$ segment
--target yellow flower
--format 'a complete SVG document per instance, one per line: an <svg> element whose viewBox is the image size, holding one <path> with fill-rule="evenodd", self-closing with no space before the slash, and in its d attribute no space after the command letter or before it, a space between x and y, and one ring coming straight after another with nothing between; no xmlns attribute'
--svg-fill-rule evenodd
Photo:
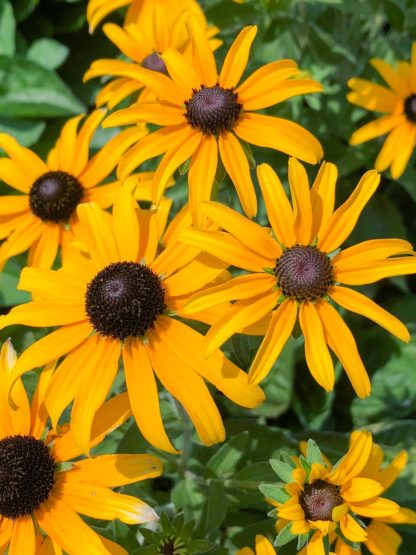
<svg viewBox="0 0 416 555"><path fill-rule="evenodd" d="M181 240L250 273L235 278L210 290L202 291L192 299L186 309L188 314L228 301L237 301L211 328L205 338L205 351L208 356L231 336L252 324L256 324L265 336L251 367L249 375L251 383L258 383L267 375L291 334L298 316L301 330L305 339L306 362L315 380L329 392L334 387L334 366L328 347L332 350L345 369L358 396L365 397L370 393L370 382L358 352L353 335L329 300L346 309L368 317L404 341L409 341L409 332L400 321L361 293L341 285L363 285L391 276L416 273L416 257L408 241L397 239L368 240L340 251L339 247L350 235L364 207L378 187L380 176L375 170L365 173L349 198L334 212L334 206L337 169L333 164L323 163L311 190L305 169L295 158L289 160L289 180L292 202L291 206L280 180L268 164L259 165L257 173L274 237L265 229L225 206L212 202L201 205L205 215L226 231L183 230Z"/></svg>
<svg viewBox="0 0 416 555"><path fill-rule="evenodd" d="M210 445L224 440L225 432L220 413L205 382L210 382L232 401L249 408L257 406L265 397L257 385L248 384L248 376L219 352L205 360L202 351L203 336L175 317L182 314L181 307L191 294L224 274L224 263L175 241L174 237L186 220L180 212L178 223L174 219L162 252L158 252L158 240L163 226L157 212L137 209L128 187L124 186L117 192L112 217L92 202L78 206L78 222L75 231L75 244L84 254L73 251L59 271L26 268L22 271L19 288L31 291L38 300L13 308L0 322L1 327L17 323L36 327L56 326L60 328L31 345L20 357L13 373L13 380L31 369L67 355L52 377L46 395L46 404L53 423L57 423L64 409L73 401L71 428L84 452L89 450L91 425L96 412L107 396L118 370L119 358L123 359L125 377L133 414L144 437L157 448L176 453L166 433L162 422L155 373L162 384L185 408L203 443Z"/></svg>
<svg viewBox="0 0 416 555"><path fill-rule="evenodd" d="M126 57L134 61L137 68L141 66L147 69L167 74L167 68L161 56L169 47L181 52L190 58L190 40L187 23L191 16L196 16L209 41L210 47L214 50L223 43L214 36L218 33L218 28L209 26L198 3L193 0L163 0L155 1L150 2L140 2L136 19L128 18L130 22L123 28L113 24L106 24L103 29L108 38L113 42ZM138 100L142 102L156 99L155 95L138 80L128 76L113 80L106 84L97 95L96 102L98 106L106 104L112 108L129 95L141 90ZM107 75L114 75L123 70L127 71L133 67L131 63L122 60L102 59L93 62L90 68L85 75L84 80Z"/></svg>
<svg viewBox="0 0 416 555"><path fill-rule="evenodd" d="M371 63L385 81L389 88L363 79L355 78L350 79L348 84L352 90L347 96L349 102L370 110L386 114L356 130L351 137L350 144L356 145L386 134L388 135L375 162L375 168L380 172L390 167L392 178L397 179L402 175L413 152L416 138L416 41L412 47L411 62L400 61L395 69L383 60L374 58Z"/></svg>
<svg viewBox="0 0 416 555"><path fill-rule="evenodd" d="M93 201L105 208L111 205L116 191L120 184L118 181L99 186L112 172L125 149L147 133L145 125L129 129L110 139L106 145L90 159L89 154L90 141L106 112L98 110L87 117L78 132L77 127L83 116L78 116L69 120L63 128L55 146L49 154L46 163L32 151L19 145L13 137L0 133L0 148L4 149L8 156L0 159L0 179L21 194L0 197L0 238L6 238L0 248L0 265L4 264L10 257L29 250L29 265L44 268L50 268L55 260L59 246L65 249L67 242L67 224L72 225L76 219L76 208L79 203Z"/></svg>
<svg viewBox="0 0 416 555"><path fill-rule="evenodd" d="M416 524L416 512L410 509L400 507L398 511L392 515L385 516L376 514L369 518L365 519L367 535L364 544L371 554L376 555L397 555L400 546L402 542L400 535L389 525L394 524ZM384 457L383 451L379 445L373 444L368 463L361 473L361 476L375 480L381 484L383 493L388 490L398 477L406 465L408 457L406 451L401 451L393 460L390 464L382 468L382 464ZM341 538L338 538L335 548L336 555L361 555L361 550L355 550L344 542Z"/></svg>
<svg viewBox="0 0 416 555"><path fill-rule="evenodd" d="M3 344L0 357L0 523L1 553L8 547L10 554L58 553L62 550L73 555L84 555L88 545L88 555L128 554L125 550L92 530L77 513L94 518L108 520L118 519L128 524L135 524L158 520L157 515L152 508L139 499L128 495L113 492L111 488L158 476L162 473L162 461L153 455L101 455L90 459L80 458L81 452L67 423L55 432L48 430L44 395L52 374L53 366L45 368L39 380L31 406L21 380L17 380L13 389L13 400L17 407L14 411L9 404L9 391L16 355L9 340ZM101 407L97 414L92 427L92 445L98 445L107 434L126 420L131 414L127 395L123 394L113 398ZM43 544L44 551L38 549L44 535L48 538Z"/></svg>
<svg viewBox="0 0 416 555"><path fill-rule="evenodd" d="M315 443L310 441L311 452L305 457L286 458L286 462L278 461L270 461L275 471L285 484L276 491L275 499L271 499L272 504L276 506L279 522L279 527L284 526L277 539L278 544L280 535L302 536L302 540L306 547L307 555L325 555L324 539L335 532L352 542L362 542L367 540L368 534L360 519L379 517L393 518L400 508L394 501L379 497L384 488L376 478L363 477L363 471L368 463L372 447L372 438L369 432L353 432L351 439L349 451L334 467L323 458ZM269 492L274 486L266 486Z"/></svg>
<svg viewBox="0 0 416 555"><path fill-rule="evenodd" d="M265 536L261 535L256 535L255 540L255 545L256 551L254 552L251 548L247 547L243 548L238 551L236 555L277 555L276 551L269 540Z"/></svg>
<svg viewBox="0 0 416 555"><path fill-rule="evenodd" d="M154 102L140 103L112 115L104 122L106 126L146 121L163 127L130 149L120 160L119 173L123 179L144 161L159 155L165 154L154 176L153 200L156 205L163 194L168 179L178 167L190 158L189 178L189 201L193 218L197 217L198 225L204 224L200 210L201 201L210 199L219 157L235 186L244 210L250 218L257 213L257 200L250 173L249 161L241 141L278 150L314 164L323 156L320 143L303 127L285 119L255 113L255 111L271 106L296 95L321 91L322 85L310 79L288 79L299 73L296 63L290 60L280 60L263 66L238 85L248 62L250 48L257 31L255 26L245 27L228 50L221 72L218 74L214 56L197 20L191 17L188 24L192 42L193 65L177 51L169 49L162 55L170 76L132 66L130 70L120 71L121 75L137 79L151 89L158 98Z"/></svg>

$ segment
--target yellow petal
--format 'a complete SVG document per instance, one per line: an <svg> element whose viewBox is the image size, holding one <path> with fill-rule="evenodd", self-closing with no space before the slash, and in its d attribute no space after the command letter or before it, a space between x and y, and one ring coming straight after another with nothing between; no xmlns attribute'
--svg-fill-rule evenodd
<svg viewBox="0 0 416 555"><path fill-rule="evenodd" d="M152 366L145 348L139 339L134 339L130 338L126 343L122 351L126 383L133 413L140 431L151 444L162 450L173 453L178 453L170 441L165 431L161 415L157 386Z"/></svg>
<svg viewBox="0 0 416 555"><path fill-rule="evenodd" d="M276 305L279 294L277 291L271 291L257 298L235 302L230 308L210 329L205 337L205 354L208 356L218 349L226 340L236 333L241 333L245 326L250 325L259 320L269 312L273 310Z"/></svg>
<svg viewBox="0 0 416 555"><path fill-rule="evenodd" d="M187 23L192 45L193 66L199 79L199 83L210 87L215 86L218 80L218 76L215 59L203 28L200 21L195 16L191 16Z"/></svg>
<svg viewBox="0 0 416 555"><path fill-rule="evenodd" d="M88 250L93 260L101 267L103 267L111 263L119 261L118 250L114 234L108 214L102 210L95 203L83 203L78 206L77 212L81 228L81 233L84 235Z"/></svg>
<svg viewBox="0 0 416 555"><path fill-rule="evenodd" d="M257 26L247 26L241 30L229 49L225 58L219 78L219 83L222 88L234 88L238 83L247 65L251 46L257 32Z"/></svg>
<svg viewBox="0 0 416 555"><path fill-rule="evenodd" d="M351 438L349 450L347 453L327 477L327 479L333 483L344 483L348 480L360 474L366 464L371 452L372 444L372 437L370 433L365 431L354 432Z"/></svg>
<svg viewBox="0 0 416 555"><path fill-rule="evenodd" d="M333 263L337 270L358 270L361 265L365 265L372 261L379 262L386 258L394 255L409 254L413 254L413 247L409 242L401 239L373 239L359 243L341 251L333 259Z"/></svg>
<svg viewBox="0 0 416 555"><path fill-rule="evenodd" d="M359 478L353 478L342 490L342 496L347 502L351 502L353 503L367 500L380 494L383 490L383 488L379 482L371 479L358 477Z"/></svg>
<svg viewBox="0 0 416 555"><path fill-rule="evenodd" d="M306 245L310 244L311 240L312 224L312 209L308 178L305 169L295 158L289 158L289 172L288 174L295 219L295 229L298 243Z"/></svg>
<svg viewBox="0 0 416 555"><path fill-rule="evenodd" d="M391 115L383 116L375 120L368 123L361 127L353 133L349 141L351 145L357 145L388 133L397 125L404 121L404 116L401 114L395 114Z"/></svg>
<svg viewBox="0 0 416 555"><path fill-rule="evenodd" d="M266 334L254 359L249 372L249 381L252 383L258 383L268 374L290 336L296 321L297 313L296 303L291 299L287 299L274 311Z"/></svg>
<svg viewBox="0 0 416 555"><path fill-rule="evenodd" d="M216 138L211 135L203 135L199 146L192 157L188 175L189 189L189 204L193 220L199 228L206 227L206 220L201 211L201 206L202 202L210 200L218 164L218 147Z"/></svg>
<svg viewBox="0 0 416 555"><path fill-rule="evenodd" d="M387 490L396 480L403 470L407 464L408 456L406 451L402 451L397 454L391 463L385 468L376 474L376 479L383 487L383 491Z"/></svg>
<svg viewBox="0 0 416 555"><path fill-rule="evenodd" d="M383 498L378 497L364 502L350 502L349 505L351 510L359 515L370 518L381 518L386 516L393 515L399 511L399 505L393 501Z"/></svg>
<svg viewBox="0 0 416 555"><path fill-rule="evenodd" d="M333 164L327 162L323 162L314 181L310 194L312 207L313 219L312 238L319 237L321 228L324 227L331 216L334 208L336 184L338 173L337 167Z"/></svg>
<svg viewBox="0 0 416 555"><path fill-rule="evenodd" d="M348 86L354 90L347 95L347 99L352 103L372 111L383 112L385 113L394 112L401 101L400 97L385 87L363 79L353 78L348 81Z"/></svg>
<svg viewBox="0 0 416 555"><path fill-rule="evenodd" d="M407 342L410 341L410 335L406 327L402 322L364 295L358 292L348 288L337 286L330 287L329 295L334 301L346 309L364 316L372 320L386 329L391 333L400 339Z"/></svg>
<svg viewBox="0 0 416 555"><path fill-rule="evenodd" d="M234 210L222 204L215 202L206 202L202 207L203 212L213 221L245 245L255 252L265 257L270 259L271 267L274 267L275 259L281 255L281 250L277 243L272 239L267 229L262 227L256 223L249 220Z"/></svg>
<svg viewBox="0 0 416 555"><path fill-rule="evenodd" d="M362 211L378 187L380 180L380 175L374 169L365 173L355 189L348 199L338 208L328 220L325 226L321 227L318 245L320 249L326 252L331 252L341 245L348 237L354 228L357 221Z"/></svg>
<svg viewBox="0 0 416 555"><path fill-rule="evenodd" d="M30 266L41 268L51 268L56 258L57 253L60 241L61 227L53 223L45 223L42 229L42 233L35 243L32 244L30 248L28 262Z"/></svg>
<svg viewBox="0 0 416 555"><path fill-rule="evenodd" d="M416 256L407 256L372 262L364 263L360 264L356 269L348 269L342 270L337 267L336 276L341 283L349 285L356 285L369 284L385 278L401 275L408 275L416 273Z"/></svg>
<svg viewBox="0 0 416 555"><path fill-rule="evenodd" d="M397 555L400 546L402 542L402 539L398 533L391 527L383 523L373 519L368 528L368 537L366 543L366 545L372 554L377 555Z"/></svg>
<svg viewBox="0 0 416 555"><path fill-rule="evenodd" d="M113 520L117 519L127 524L139 524L158 520L158 516L152 508L139 499L128 495L114 492L107 488L95 484L71 482L62 481L57 488L68 506L77 512L93 518L108 520Z"/></svg>
<svg viewBox="0 0 416 555"><path fill-rule="evenodd" d="M260 535L256 535L255 539L256 555L276 555L275 549L274 548L270 541L264 536Z"/></svg>
<svg viewBox="0 0 416 555"><path fill-rule="evenodd" d="M170 76L183 90L184 97L190 99L193 93L193 89L197 89L201 84L195 72L194 68L190 65L188 60L181 54L173 49L169 48L163 52L162 57L168 70Z"/></svg>
<svg viewBox="0 0 416 555"><path fill-rule="evenodd" d="M249 165L246 154L237 138L231 133L227 132L220 135L218 142L220 155L226 171L230 177L236 189L240 202L245 213L250 218L254 217L257 213L257 200L250 173Z"/></svg>
<svg viewBox="0 0 416 555"><path fill-rule="evenodd" d="M322 147L316 138L304 128L297 124L288 120L271 116L249 113L244 113L239 119L233 130L238 137L252 144L262 147L271 148L282 152L290 156L293 156L303 161L315 164L322 158L323 154Z"/></svg>
<svg viewBox="0 0 416 555"><path fill-rule="evenodd" d="M125 184L118 192L116 196L112 212L114 233L118 249L120 260L131 261L137 261L139 246L139 224L136 213L136 208L137 204L133 198L131 191Z"/></svg>
<svg viewBox="0 0 416 555"><path fill-rule="evenodd" d="M388 63L383 60L379 59L372 59L370 62L376 70L377 70L384 80L391 88L395 93L403 98L405 98L410 95L412 91L409 88L406 82Z"/></svg>
<svg viewBox="0 0 416 555"><path fill-rule="evenodd" d="M391 165L391 174L394 179L398 179L404 172L412 154L413 153L416 139L416 127L414 123L407 122L400 127L401 132L399 141Z"/></svg>
<svg viewBox="0 0 416 555"><path fill-rule="evenodd" d="M367 533L365 529L361 527L355 519L351 515L347 514L340 519L340 526L342 533L346 538L352 542L361 542L365 541L367 537Z"/></svg>
<svg viewBox="0 0 416 555"><path fill-rule="evenodd" d="M307 365L316 381L327 391L333 391L335 377L332 359L325 341L325 338L322 324L314 304L307 302L303 302L300 307L299 314L299 321L305 340L305 353Z"/></svg>
<svg viewBox="0 0 416 555"><path fill-rule="evenodd" d="M272 168L267 164L262 164L257 167L257 174L266 207L267 213L270 223L277 238L286 248L292 246L296 243L295 228L295 221L293 211L282 184L279 178Z"/></svg>
<svg viewBox="0 0 416 555"><path fill-rule="evenodd" d="M56 326L85 321L86 317L83 301L77 300L65 300L39 301L35 301L14 307L7 316L3 316L2 323L3 327L7 325L16 324L26 325L35 327L50 326Z"/></svg>
<svg viewBox="0 0 416 555"><path fill-rule="evenodd" d="M33 181L50 170L45 163L33 152L29 149L21 146L14 138L9 135L0 132L0 148L4 150L7 154L29 178Z"/></svg>
<svg viewBox="0 0 416 555"><path fill-rule="evenodd" d="M21 517L14 521L13 531L11 537L8 551L8 555L21 555L24 553L28 555L35 555L35 531L33 521L31 516L27 516Z"/></svg>

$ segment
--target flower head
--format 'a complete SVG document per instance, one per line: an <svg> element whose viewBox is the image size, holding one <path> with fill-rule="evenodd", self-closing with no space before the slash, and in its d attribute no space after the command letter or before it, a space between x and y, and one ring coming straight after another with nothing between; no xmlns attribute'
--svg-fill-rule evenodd
<svg viewBox="0 0 416 555"><path fill-rule="evenodd" d="M375 514L364 519L366 526L367 538L363 543L368 550L373 555L397 555L400 546L402 542L402 538L391 525L398 524L416 525L416 512L408 508L400 507L398 511L391 515L383 515ZM381 484L383 494L393 485L407 464L408 457L405 451L399 452L389 464L383 466L384 454L383 449L378 445L373 443L369 458L366 466L361 473L361 476L375 480ZM361 555L361 549L355 550L353 546L346 544L343 539L337 538L334 550L337 555Z"/></svg>
<svg viewBox="0 0 416 555"><path fill-rule="evenodd" d="M292 332L298 317L305 340L306 362L315 380L329 392L334 387L334 368L328 346L343 365L357 394L362 398L370 394L370 382L358 352L353 335L335 308L333 303L371 319L404 341L409 341L409 333L402 323L367 297L347 286L368 284L390 276L416 273L416 257L408 241L397 239L368 240L343 250L338 249L351 233L364 207L377 188L380 178L376 171L370 171L365 174L349 198L334 211L337 170L334 165L327 163L322 164L311 190L304 167L293 157L289 162L289 180L292 202L292 206L279 179L270 166L263 164L258 167L258 176L273 234L229 208L213 202L203 204L201 211L225 231L183 230L181 240L248 272L209 290L201 291L190 300L185 310L188 314L229 301L236 301L215 323L205 337L205 352L209 356L232 335L251 325L258 326L258 334L266 334L252 364L249 375L252 383L258 383L267 375Z"/></svg>
<svg viewBox="0 0 416 555"><path fill-rule="evenodd" d="M382 59L372 59L371 63L381 76L388 87L370 82L364 79L354 78L350 79L348 84L352 90L347 96L348 100L352 103L367 109L385 114L355 131L350 139L350 144L357 145L380 136L388 134L375 163L375 168L379 171L383 171L390 167L392 178L397 179L402 175L413 152L416 138L416 41L413 45L410 63L402 60L395 69Z"/></svg>
<svg viewBox="0 0 416 555"><path fill-rule="evenodd" d="M155 374L166 389L183 405L194 424L202 441L208 445L224 440L225 432L221 417L205 381L212 383L229 398L242 406L253 407L262 402L264 395L257 385L249 384L247 375L219 352L205 360L202 351L203 336L175 316L182 316L182 306L191 293L224 275L224 263L174 240L181 227L187 224L186 214L181 213L173 221L165 236L165 248L160 252L159 241L166 221L157 210L142 210L137 207L128 186L124 185L116 195L112 217L92 202L78 206L78 222L74 234L73 251L59 271L24 268L19 287L35 293L37 300L14 308L1 322L1 326L17 323L38 327L59 326L56 330L33 344L20 357L13 373L14 379L33 368L66 355L52 376L46 394L46 402L52 421L56 424L66 406L73 401L71 429L85 453L89 450L91 426L96 412L105 399L112 385L122 357L127 388L134 416L144 437L158 448L176 452L166 433L162 422ZM197 315L198 319L210 321L210 313Z"/></svg>
<svg viewBox="0 0 416 555"><path fill-rule="evenodd" d="M218 72L215 58L197 19L191 17L188 24L192 42L192 63L176 50L168 49L162 54L169 76L135 67L120 71L119 75L139 80L152 90L157 97L156 101L137 104L113 114L104 122L106 126L147 121L162 127L134 146L122 157L119 167L119 174L123 178L144 161L162 154L163 158L155 174L153 184L153 201L157 204L165 189L167 181L175 170L190 158L189 175L189 201L193 217L201 226L206 222L199 208L202 202L210 199L219 157L235 187L244 211L251 218L257 213L257 200L250 173L249 161L244 149L244 142L281 151L310 163L317 163L322 156L322 149L318 141L301 126L285 119L254 113L258 110L269 107L296 95L322 91L322 86L314 80L293 78L299 73L296 63L291 60L279 60L263 66L239 84L248 62L251 45L257 32L255 25L244 28L229 49L220 72Z"/></svg>
<svg viewBox="0 0 416 555"><path fill-rule="evenodd" d="M94 201L104 208L110 206L120 183L116 181L102 185L103 181L109 176L117 164L120 156L128 146L146 134L146 127L142 125L125 131L108 141L106 145L92 157L89 156L90 141L104 116L104 111L98 109L85 118L82 127L78 130L79 123L84 116L78 116L69 120L63 128L55 146L49 154L46 163L30 150L19 145L15 139L5 134L0 134L0 146L8 156L0 159L0 179L20 194L0 196L0 237L5 239L0 248L0 265L5 263L10 257L29 250L29 265L50 269L55 259L60 245L64 250L69 242L67 230L76 220L76 210L79 203Z"/></svg>
<svg viewBox="0 0 416 555"><path fill-rule="evenodd" d="M272 468L283 482L283 486L266 485L259 487L276 509L279 532L274 545L279 545L295 537L299 538L298 546L306 546L306 555L324 554L324 544L335 533L348 542L359 543L366 541L368 534L362 519L377 517L393 517L398 513L399 507L395 502L378 496L383 492L383 487L376 477L367 478L365 472L372 451L372 438L369 432L354 432L351 437L350 447L346 455L333 467L329 461L323 457L315 442L309 440L306 455L292 458L286 456L284 461L278 460L271 461Z"/></svg>
<svg viewBox="0 0 416 555"><path fill-rule="evenodd" d="M9 404L9 392L16 356L10 341L3 343L0 359L0 506L2 549L9 547L10 552L31 555L44 552L36 550L41 543L55 553L63 550L74 555L83 555L87 544L89 552L104 555L113 553L128 554L125 550L95 532L82 519L79 514L106 520L118 519L129 524L143 523L159 519L152 508L139 499L120 493L113 492L111 488L158 476L162 473L162 461L153 455L101 455L91 459L79 458L81 450L77 445L72 432L66 424L54 430L48 430L44 394L53 372L53 366L46 367L39 380L31 406L21 380L17 379L13 389L13 401L17 407L14 411ZM128 398L125 393L106 402L98 411L92 425L92 445L98 445L106 434L125 421L131 414Z"/></svg>

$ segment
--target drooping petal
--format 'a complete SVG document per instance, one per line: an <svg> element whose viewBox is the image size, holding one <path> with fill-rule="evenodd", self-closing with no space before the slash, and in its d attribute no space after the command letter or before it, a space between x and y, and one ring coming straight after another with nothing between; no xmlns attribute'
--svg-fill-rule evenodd
<svg viewBox="0 0 416 555"><path fill-rule="evenodd" d="M244 113L239 119L233 130L238 137L252 144L262 147L271 148L283 152L289 156L293 156L303 161L315 164L322 158L323 154L321 145L313 135L301 126L288 120L271 116L249 113Z"/></svg>
<svg viewBox="0 0 416 555"><path fill-rule="evenodd" d="M373 555L397 555L400 546L402 542L402 538L394 529L383 522L372 520L368 527L368 537L366 543L366 545Z"/></svg>
<svg viewBox="0 0 416 555"><path fill-rule="evenodd" d="M190 99L192 96L193 90L199 88L201 83L197 76L193 67L189 63L185 56L172 48L167 48L161 56L164 61L168 70L168 72L171 77L183 90L184 97Z"/></svg>
<svg viewBox="0 0 416 555"><path fill-rule="evenodd" d="M101 210L98 205L91 203L83 203L78 206L77 212L80 224L80 234L84 235L88 249L92 259L101 268L106 266L111 263L119 261L118 251L115 237L108 214Z"/></svg>
<svg viewBox="0 0 416 555"><path fill-rule="evenodd" d="M340 523L341 532L349 541L354 542L362 542L366 540L367 536L367 532L350 514L346 514L341 518Z"/></svg>
<svg viewBox="0 0 416 555"><path fill-rule="evenodd" d="M407 122L400 127L401 132L398 144L396 146L396 150L391 163L391 174L394 179L398 179L404 172L415 147L416 137L416 125L412 122Z"/></svg>
<svg viewBox="0 0 416 555"><path fill-rule="evenodd" d="M352 103L372 111L382 112L387 113L394 112L401 101L400 97L384 86L376 84L366 80L357 78L353 78L348 81L348 86L354 90L347 95L347 99Z"/></svg>
<svg viewBox="0 0 416 555"><path fill-rule="evenodd" d="M326 344L323 327L321 321L314 304L307 302L303 302L300 307L299 312L299 321L305 340L305 353L307 365L316 381L327 391L333 391L335 377L332 359Z"/></svg>
<svg viewBox="0 0 416 555"><path fill-rule="evenodd" d="M410 341L410 334L406 327L402 322L364 295L358 292L348 288L337 286L330 287L329 295L335 302L350 311L363 315L377 323L386 329L391 333L400 339L407 342Z"/></svg>
<svg viewBox="0 0 416 555"><path fill-rule="evenodd" d="M333 263L337 270L358 270L361 266L365 266L370 262L378 263L391 256L406 254L413 254L413 247L409 242L401 239L373 239L359 243L341 251L333 259Z"/></svg>
<svg viewBox="0 0 416 555"><path fill-rule="evenodd" d="M2 133L0 133L0 146L13 161L14 161L21 171L25 173L31 181L30 185L39 177L49 171L49 169L45 163L33 152L29 149L21 146L12 136ZM24 192L28 192L26 188Z"/></svg>
<svg viewBox="0 0 416 555"><path fill-rule="evenodd" d="M57 255L60 239L60 235L61 231L60 226L49 222L42 225L42 232L36 242L32 244L30 248L28 262L30 266L40 268L48 268L52 267Z"/></svg>
<svg viewBox="0 0 416 555"><path fill-rule="evenodd" d="M401 114L394 114L392 115L383 116L366 124L355 131L352 135L349 141L351 145L357 145L388 133L396 126L404 122L404 116Z"/></svg>
<svg viewBox="0 0 416 555"><path fill-rule="evenodd" d="M372 449L372 437L370 433L366 431L356 431L351 437L350 446L348 452L326 478L326 479L332 483L343 483L359 475L366 465Z"/></svg>
<svg viewBox="0 0 416 555"><path fill-rule="evenodd" d="M3 327L14 324L18 324L36 327L51 326L56 326L85 321L86 317L84 306L82 300L65 300L39 301L34 301L20 305L15 306L7 315L3 317L2 325Z"/></svg>
<svg viewBox="0 0 416 555"><path fill-rule="evenodd" d="M265 336L255 357L249 371L249 381L252 383L259 383L262 379L266 377L270 370L290 336L296 321L297 313L297 307L295 302L291 299L286 299L274 312Z"/></svg>
<svg viewBox="0 0 416 555"><path fill-rule="evenodd" d="M122 351L126 383L132 410L138 426L141 432L150 443L158 448L171 453L177 453L177 451L166 434L161 415L157 386L152 366L145 348L139 339L134 339L130 338L126 343Z"/></svg>
<svg viewBox="0 0 416 555"><path fill-rule="evenodd" d="M257 200L250 173L249 164L245 153L240 143L233 133L224 133L219 136L218 142L219 150L222 162L236 189L240 201L244 211L249 218L254 217L257 213Z"/></svg>
<svg viewBox="0 0 416 555"><path fill-rule="evenodd" d="M368 396L371 390L370 380L360 357L353 335L337 311L327 302L319 302L316 306L321 319L324 330L326 342L342 364L358 396L362 398Z"/></svg>
<svg viewBox="0 0 416 555"><path fill-rule="evenodd" d="M35 540L35 531L33 521L31 516L26 516L24 517L20 517L14 521L13 531L11 537L8 551L8 555L22 555L23 553L26 555L36 555Z"/></svg>

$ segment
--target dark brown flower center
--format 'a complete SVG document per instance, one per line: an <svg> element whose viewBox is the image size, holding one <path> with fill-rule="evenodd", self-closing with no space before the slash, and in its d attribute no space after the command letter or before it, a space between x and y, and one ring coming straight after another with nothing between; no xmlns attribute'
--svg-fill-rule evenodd
<svg viewBox="0 0 416 555"><path fill-rule="evenodd" d="M164 300L165 293L159 277L146 265L130 262L117 262L107 266L98 273L88 285L85 300L85 309L89 319L95 330L101 334L115 339L124 340L130 337L137 337L144 336L147 330L152 327L156 317L164 311L166 307Z"/></svg>
<svg viewBox="0 0 416 555"><path fill-rule="evenodd" d="M162 73L167 75L168 73L164 60L155 52L150 54L143 60L142 65L145 68L154 71Z"/></svg>
<svg viewBox="0 0 416 555"><path fill-rule="evenodd" d="M326 520L332 521L332 510L339 505L343 504L343 500L341 496L339 487L321 480L316 480L315 482L306 485L300 497L300 504L305 514L306 519L311 521Z"/></svg>
<svg viewBox="0 0 416 555"><path fill-rule="evenodd" d="M406 98L404 102L404 112L409 122L416 123L416 95L412 93L412 95Z"/></svg>
<svg viewBox="0 0 416 555"><path fill-rule="evenodd" d="M52 171L44 174L35 181L30 190L29 195L29 202L32 213L45 222L63 223L67 222L74 213L78 204L80 203L84 196L84 189L77 179L73 176L65 172L59 171Z"/></svg>
<svg viewBox="0 0 416 555"><path fill-rule="evenodd" d="M55 462L44 442L31 436L18 435L6 437L0 441L0 516L12 519L30 515L49 497L55 482Z"/></svg>
<svg viewBox="0 0 416 555"><path fill-rule="evenodd" d="M276 261L275 273L280 288L285 296L294 298L299 301L308 300L317 300L326 294L329 288L334 283L333 268L331 262L328 256L317 248L313 246L296 245L285 250L281 257Z"/></svg>
<svg viewBox="0 0 416 555"><path fill-rule="evenodd" d="M217 85L213 87L206 87L202 85L200 90L194 89L192 98L185 102L186 110L185 116L190 125L206 134L217 135L223 132L232 130L239 117L243 105L238 102L238 95L232 88L226 89Z"/></svg>

